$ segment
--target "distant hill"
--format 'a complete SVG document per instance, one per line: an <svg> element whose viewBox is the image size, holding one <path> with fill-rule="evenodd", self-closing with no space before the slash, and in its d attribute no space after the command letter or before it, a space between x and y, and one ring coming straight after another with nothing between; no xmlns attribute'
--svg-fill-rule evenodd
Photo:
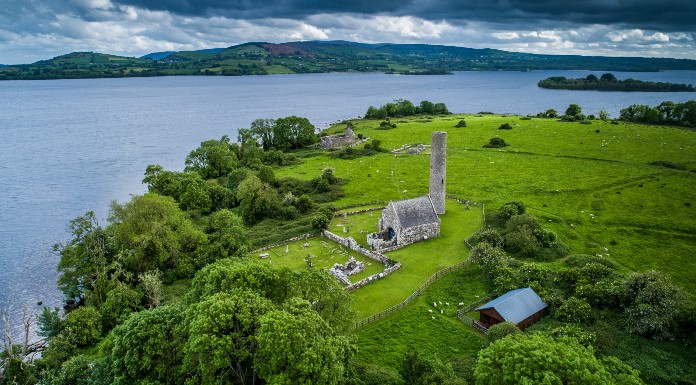
<svg viewBox="0 0 696 385"><path fill-rule="evenodd" d="M161 60L175 53L177 51L165 51L161 52L156 52L147 54L140 57L142 59Z"/></svg>
<svg viewBox="0 0 696 385"><path fill-rule="evenodd" d="M308 41L275 44L262 42L251 42L229 47L193 51L161 52L152 53L139 58L133 58L89 52L77 52L30 64L9 66L0 69L0 79L43 79L156 76L181 75L218 75L222 76L338 72L376 72L406 74L445 74L454 71L487 71L572 70L629 71L696 70L696 60L661 58L584 56L574 55L544 55L510 52L493 49L484 49L422 44L371 44L341 41Z"/></svg>

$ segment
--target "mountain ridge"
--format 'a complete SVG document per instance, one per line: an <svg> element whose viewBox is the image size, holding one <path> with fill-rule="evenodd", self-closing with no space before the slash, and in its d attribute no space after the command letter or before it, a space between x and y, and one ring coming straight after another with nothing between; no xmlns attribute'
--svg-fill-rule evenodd
<svg viewBox="0 0 696 385"><path fill-rule="evenodd" d="M455 71L518 71L543 70L644 71L648 72L666 70L696 70L696 60L687 59L536 54L513 52L487 48L483 49L442 45L420 44L366 43L336 40L332 41L319 41L313 40L281 43L249 42L222 48L214 48L190 51L175 51L153 52L138 58L91 52L74 52L29 64L0 67L0 80L17 79L57 79L192 75L219 75L223 76L335 72L377 72L401 74L445 74Z"/></svg>

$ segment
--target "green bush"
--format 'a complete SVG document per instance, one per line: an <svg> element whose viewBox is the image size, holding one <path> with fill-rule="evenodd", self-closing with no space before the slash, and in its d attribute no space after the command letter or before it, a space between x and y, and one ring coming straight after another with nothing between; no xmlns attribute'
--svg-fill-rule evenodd
<svg viewBox="0 0 696 385"><path fill-rule="evenodd" d="M462 120L459 121L455 126L456 128L460 128L467 127L466 121L462 119Z"/></svg>
<svg viewBox="0 0 696 385"><path fill-rule="evenodd" d="M384 130L389 130L395 128L396 128L396 124L392 123L388 120L384 121L382 121L377 129Z"/></svg>
<svg viewBox="0 0 696 385"><path fill-rule="evenodd" d="M556 310L555 315L558 320L565 322L574 323L584 325L588 325L594 322L594 317L592 309L588 302L582 299L574 297L569 298Z"/></svg>
<svg viewBox="0 0 696 385"><path fill-rule="evenodd" d="M548 330L546 333L551 336L558 340L566 339L570 338L575 340L585 347L590 347L595 343L596 339L596 333L586 331L579 327L575 325L567 325Z"/></svg>
<svg viewBox="0 0 696 385"><path fill-rule="evenodd" d="M483 146L485 148L501 148L509 146L509 144L505 142L505 140L501 138L497 137L495 137L490 139L488 143Z"/></svg>
<svg viewBox="0 0 696 385"><path fill-rule="evenodd" d="M101 318L104 330L108 331L112 329L117 325L123 322L131 313L140 309L141 307L142 294L132 289L126 285L118 285L107 294L106 300L100 309Z"/></svg>
<svg viewBox="0 0 696 385"><path fill-rule="evenodd" d="M495 247L503 247L503 239L498 230L494 228L490 227L486 227L476 235L476 243L485 242Z"/></svg>
<svg viewBox="0 0 696 385"><path fill-rule="evenodd" d="M471 250L469 260L479 266L482 270L490 279L494 278L496 269L507 265L509 257L507 255L501 248L493 247L490 243L482 242L474 246Z"/></svg>
<svg viewBox="0 0 696 385"><path fill-rule="evenodd" d="M512 322L504 322L493 325L489 330L487 334L488 343L492 343L509 335L516 334L522 334L521 330Z"/></svg>
<svg viewBox="0 0 696 385"><path fill-rule="evenodd" d="M498 129L511 130L512 128L512 126L508 123L502 123L498 128Z"/></svg>
<svg viewBox="0 0 696 385"><path fill-rule="evenodd" d="M101 334L102 327L101 320L101 316L99 312L96 308L89 306L85 306L72 311L67 315L63 323L63 330L60 334L64 334L76 347L84 347L89 346L99 341Z"/></svg>
<svg viewBox="0 0 696 385"><path fill-rule="evenodd" d="M677 317L684 307L685 296L679 288L671 283L663 273L655 271L650 271L643 273L632 273L623 281L621 289L621 301L625 312L628 328L631 333L643 335L658 339L667 339L672 337L676 324Z"/></svg>

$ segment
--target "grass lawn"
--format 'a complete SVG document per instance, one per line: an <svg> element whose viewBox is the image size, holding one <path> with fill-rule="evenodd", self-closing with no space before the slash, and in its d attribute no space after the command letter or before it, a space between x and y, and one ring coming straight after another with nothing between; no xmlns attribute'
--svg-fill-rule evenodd
<svg viewBox="0 0 696 385"><path fill-rule="evenodd" d="M314 268L329 269L336 263L345 264L351 256L357 260L365 263L365 270L361 273L349 276L350 282L355 282L384 270L384 265L362 255L334 242L331 241L324 237L317 236L304 240L297 241L287 245L287 254L286 251L286 246L281 246L265 251L253 254L257 259L260 254L269 253L271 257L266 260L275 265L287 267L295 270L300 269L307 269L307 264L305 260L307 255L313 256L312 262ZM310 246L305 247L306 243Z"/></svg>
<svg viewBox="0 0 696 385"><path fill-rule="evenodd" d="M340 236L346 237L351 236L361 245L367 249L367 234L379 230L378 222L381 215L381 210L370 212L350 215L346 217L342 216L335 217L329 226L328 230ZM348 209L347 211L356 210L354 209Z"/></svg>
<svg viewBox="0 0 696 385"><path fill-rule="evenodd" d="M437 271L465 260L468 256L468 250L464 243L464 239L482 226L482 216L479 208L465 209L465 206L452 200L447 200L445 214L441 216L441 236L424 242L419 242L386 254L392 259L402 263L402 268L383 279L360 288L352 293L354 300L353 306L361 319L384 310L401 302L414 292ZM373 217L376 222L379 217L379 212L375 212Z"/></svg>
<svg viewBox="0 0 696 385"><path fill-rule="evenodd" d="M485 295L485 289L482 284L479 269L473 266L469 266L443 277L428 288L422 296L406 308L357 331L358 358L364 361L387 366L397 369L406 353L415 350L428 356L435 356L444 361L460 357L474 357L481 348L485 338L483 334L457 320L455 316L458 302L470 303ZM451 302L444 314L438 314L438 308L433 308L431 301ZM427 310L433 310L432 314Z"/></svg>

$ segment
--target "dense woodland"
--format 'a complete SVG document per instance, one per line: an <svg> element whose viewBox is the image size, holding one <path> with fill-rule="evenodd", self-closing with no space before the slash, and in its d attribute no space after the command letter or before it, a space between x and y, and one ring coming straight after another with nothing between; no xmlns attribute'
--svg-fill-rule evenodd
<svg viewBox="0 0 696 385"><path fill-rule="evenodd" d="M149 54L141 58L133 58L89 52L75 52L30 64L0 67L0 80L57 79L129 77L169 76L182 75L227 76L302 73L352 72L377 72L422 75L433 75L446 74L452 71L478 71L501 70L519 71L542 70L596 70L601 69L618 71L696 70L696 61L685 59L624 57L598 57L570 55L543 55L509 52L499 50L416 44L364 44L341 41L315 42L265 43L248 43L226 48Z"/></svg>
<svg viewBox="0 0 696 385"><path fill-rule="evenodd" d="M624 91L659 92L692 92L696 91L693 85L672 83L643 81L632 79L619 80L612 73L605 73L598 78L595 74L591 74L584 78L580 78L568 79L564 77L551 77L538 82L538 86L542 88L574 90Z"/></svg>
<svg viewBox="0 0 696 385"><path fill-rule="evenodd" d="M70 221L71 240L55 247L60 256L58 285L66 296L66 312L45 308L38 318L40 343L4 342L5 351L0 354L0 384L267 384L426 385L547 383L552 384L629 384L660 383L666 378L650 371L654 363L636 352L639 362L623 363L609 341L629 336L639 342L672 340L689 345L696 322L696 307L691 297L660 272L629 273L602 257L574 254L559 235L545 228L522 202L510 202L487 212L486 227L474 235L469 259L491 297L519 287L531 287L550 305L547 321L522 333L513 323L496 324L481 341L480 352L474 361L444 361L413 348L398 358L398 367L378 365L358 355L351 297L333 277L317 268L292 269L262 263L250 256L250 250L303 233L326 229L336 209L331 202L343 196L349 177L327 167L301 179L275 176L278 170L328 153L313 146L319 138L313 125L305 118L292 116L275 120L257 119L232 142L228 137L203 142L187 156L184 171L168 171L157 165L148 166L143 180L150 192L123 203L113 202L107 224L99 224L92 212ZM445 104L422 101L418 107L403 99L369 111L386 111L386 116L370 116L375 119L436 113L445 118L449 113ZM360 149L327 151L338 162L349 162L359 156L377 156L384 150L375 138ZM571 104L563 117L586 120L579 106ZM460 119L455 128L464 131L471 125ZM176 300L165 300L164 292L175 293ZM550 110L542 114L555 119L558 114ZM464 249L464 234L455 241ZM374 119L363 123L374 127Z"/></svg>

